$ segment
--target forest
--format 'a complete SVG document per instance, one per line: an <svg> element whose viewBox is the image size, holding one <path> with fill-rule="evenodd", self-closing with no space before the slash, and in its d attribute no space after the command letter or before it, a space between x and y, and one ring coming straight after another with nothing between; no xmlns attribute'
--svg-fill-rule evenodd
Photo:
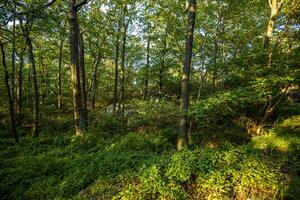
<svg viewBox="0 0 300 200"><path fill-rule="evenodd" d="M0 194L0 199L7 200L40 199L139 200L194 200L198 199L233 200L296 200L300 198L300 0L64 0L0 0Z"/></svg>

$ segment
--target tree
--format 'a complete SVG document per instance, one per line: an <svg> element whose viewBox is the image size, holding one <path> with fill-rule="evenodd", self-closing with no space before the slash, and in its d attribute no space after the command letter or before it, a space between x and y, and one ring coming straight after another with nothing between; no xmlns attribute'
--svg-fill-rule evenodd
<svg viewBox="0 0 300 200"><path fill-rule="evenodd" d="M183 71L182 82L181 103L180 109L181 115L179 121L179 134L177 142L177 148L178 150L182 150L185 146L187 142L188 117L189 101L189 86L190 72L192 56L193 42L193 38L195 22L196 12L196 0L189 0L188 3L188 19L186 31L185 55L184 62Z"/></svg>
<svg viewBox="0 0 300 200"><path fill-rule="evenodd" d="M87 129L88 123L88 114L87 101L87 97L86 78L85 62L84 58L85 54L84 40L82 32L79 37L79 59L80 77L81 93L82 105L82 115L85 129Z"/></svg>
<svg viewBox="0 0 300 200"><path fill-rule="evenodd" d="M61 110L62 104L62 89L61 85L62 87L61 72L62 64L63 52L64 39L62 40L61 40L60 44L59 53L58 70L58 83L57 100L57 107L60 111Z"/></svg>
<svg viewBox="0 0 300 200"><path fill-rule="evenodd" d="M14 136L16 144L17 143L19 142L18 133L17 135L16 125L15 114L14 103L11 94L11 89L9 85L9 75L6 63L6 57L4 47L4 45L1 40L0 43L2 58L2 64L4 68L4 72L5 78L4 77L7 94L7 98L9 109L9 126L11 134Z"/></svg>
<svg viewBox="0 0 300 200"><path fill-rule="evenodd" d="M271 10L271 14L269 20L267 28L267 30L264 42L264 47L265 49L269 49L270 42L272 35L275 23L276 18L278 15L283 5L284 1L285 0L281 0L278 4L277 0L269 0L269 5Z"/></svg>
<svg viewBox="0 0 300 200"><path fill-rule="evenodd" d="M277 0L269 0L269 4L271 11L271 13L268 24L267 31L264 42L264 50L265 48L268 52L268 68L271 68L272 66L272 51L270 48L270 43L272 36L275 23L276 18L278 15L282 7L285 0L281 0L278 4Z"/></svg>
<svg viewBox="0 0 300 200"><path fill-rule="evenodd" d="M84 117L82 101L81 82L80 78L81 78L79 62L79 42L80 30L77 15L77 13L81 6L82 6L87 3L87 0L76 1L72 0L68 0L68 17L70 28L70 51L71 73L71 77L73 93L74 112L75 122L75 129L76 135L82 135L86 128L85 126L86 124Z"/></svg>
<svg viewBox="0 0 300 200"><path fill-rule="evenodd" d="M124 112L125 106L124 108L125 92L125 70L126 50L127 34L127 30L129 22L126 22L127 5L124 6L124 7L122 23L123 25L123 37L122 46L121 63L121 95L120 102L119 106L121 107L121 112L124 117Z"/></svg>
<svg viewBox="0 0 300 200"><path fill-rule="evenodd" d="M119 42L121 26L121 19L119 19L116 35L115 53L115 61L114 59L115 64L115 68L114 85L114 98L113 107L113 111L116 117L118 115L117 111L118 95L118 89L119 71L119 54L120 42Z"/></svg>
<svg viewBox="0 0 300 200"><path fill-rule="evenodd" d="M150 57L150 51L151 39L150 32L147 39L147 48L146 65L144 78L143 93L143 99L147 99L148 97L148 91L149 79Z"/></svg>
<svg viewBox="0 0 300 200"><path fill-rule="evenodd" d="M33 112L34 118L33 133L33 137L38 137L39 135L39 120L40 115L39 110L39 90L38 85L36 68L34 55L33 50L32 39L31 41L29 30L29 22L27 21L24 26L21 22L21 28L27 45L29 56L29 61L31 66L32 72L32 77L34 93L34 101Z"/></svg>

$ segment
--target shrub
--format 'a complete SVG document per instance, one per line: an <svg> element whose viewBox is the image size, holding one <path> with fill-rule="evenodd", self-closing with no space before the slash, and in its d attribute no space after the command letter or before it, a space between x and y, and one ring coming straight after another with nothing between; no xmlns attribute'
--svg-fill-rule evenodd
<svg viewBox="0 0 300 200"><path fill-rule="evenodd" d="M279 165L274 164L270 158L266 158L262 153L258 152L249 145L237 147L227 144L223 148L215 149L207 149L200 150L177 152L161 159L160 161L148 167L145 167L141 170L138 183L132 184L122 190L119 194L114 197L117 199L142 199L185 199L190 198L195 199L199 198L201 199L211 197L218 199L225 199L241 197L243 198L249 194L253 198L271 198L276 189L277 189L281 179Z"/></svg>
<svg viewBox="0 0 300 200"><path fill-rule="evenodd" d="M178 106L173 103L172 102L161 99L152 99L144 101L138 100L132 101L131 104L135 105L136 109L136 115L131 116L128 120L131 120L131 124L136 126L141 125L149 125L159 127L166 127L175 123L176 123L178 112Z"/></svg>

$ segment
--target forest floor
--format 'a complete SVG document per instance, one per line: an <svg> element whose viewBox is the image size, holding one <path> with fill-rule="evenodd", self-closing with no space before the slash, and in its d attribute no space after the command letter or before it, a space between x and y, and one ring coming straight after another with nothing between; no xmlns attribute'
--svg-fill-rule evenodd
<svg viewBox="0 0 300 200"><path fill-rule="evenodd" d="M266 131L263 135L252 137L248 143L241 145L225 142L221 146L215 147L204 143L202 147L192 147L188 150L181 152L176 152L175 146L176 132L173 128L155 129L149 127L135 132L121 131L117 133L107 130L92 129L83 137L74 137L67 124L72 123L72 118L57 118L61 124L57 132L42 134L40 138L35 140L28 136L22 136L20 144L14 144L12 139L8 139L3 136L0 140L0 199L132 199L271 199L300 199L300 115L294 115L278 121L275 126Z"/></svg>

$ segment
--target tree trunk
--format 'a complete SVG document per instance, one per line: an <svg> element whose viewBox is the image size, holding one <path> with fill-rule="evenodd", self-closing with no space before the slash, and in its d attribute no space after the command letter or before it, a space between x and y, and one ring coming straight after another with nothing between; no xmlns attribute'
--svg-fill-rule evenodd
<svg viewBox="0 0 300 200"><path fill-rule="evenodd" d="M163 75L165 68L165 59L167 51L167 36L166 34L163 46L163 50L162 61L159 72L159 93L160 97L162 97L163 83Z"/></svg>
<svg viewBox="0 0 300 200"><path fill-rule="evenodd" d="M25 25L26 26L22 27L23 32L26 42L28 48L29 56L29 62L31 66L32 70L32 77L34 94L33 109L34 120L33 131L33 137L38 137L39 135L39 91L38 86L36 69L34 56L32 42L29 33L28 27Z"/></svg>
<svg viewBox="0 0 300 200"><path fill-rule="evenodd" d="M214 40L214 48L213 65L212 82L212 94L214 94L216 90L217 86L218 69L217 64L218 64L219 52L219 41L221 33L220 32L222 20L220 14L217 14L217 19L216 34ZM220 7L219 3L218 1L218 4Z"/></svg>
<svg viewBox="0 0 300 200"><path fill-rule="evenodd" d="M98 71L99 59L100 59L97 55L97 58L95 58L93 69L92 78L92 84L91 82L92 86L91 88L92 90L92 96L91 105L93 110L95 110L95 106L97 94L98 84Z"/></svg>
<svg viewBox="0 0 300 200"><path fill-rule="evenodd" d="M119 37L121 25L121 19L118 24L116 40L115 55L115 71L114 88L114 98L113 107L113 111L116 117L118 115L117 110L118 94L118 87L119 71L118 67L119 57L119 48L120 44L119 41Z"/></svg>
<svg viewBox="0 0 300 200"><path fill-rule="evenodd" d="M187 140L188 119L189 99L189 82L191 63L192 58L193 40L194 28L195 24L196 8L196 0L189 0L188 13L188 20L186 32L185 53L182 82L181 100L181 104L180 109L181 115L179 121L179 134L177 142L177 150L181 150L186 146Z"/></svg>
<svg viewBox="0 0 300 200"><path fill-rule="evenodd" d="M2 63L4 68L5 78L5 84L7 92L7 97L9 109L9 126L11 134L13 134L14 138L15 138L15 142L18 143L19 141L18 134L17 134L15 117L14 104L11 94L11 92L9 84L9 74L7 68L6 61L6 57L3 44L0 40L1 51L2 55Z"/></svg>
<svg viewBox="0 0 300 200"><path fill-rule="evenodd" d="M31 80L31 66L29 65L27 77L27 84L26 99L26 103L28 107L30 99L31 93L31 85L32 87Z"/></svg>
<svg viewBox="0 0 300 200"><path fill-rule="evenodd" d="M24 60L24 52L22 51L19 56L20 58L19 68L18 75L18 92L17 90L18 99L17 97L18 103L18 113L21 113L22 111L23 104L22 103L23 94L22 93L23 77Z"/></svg>
<svg viewBox="0 0 300 200"><path fill-rule="evenodd" d="M68 0L68 6L69 14L68 18L70 26L70 52L71 74L73 95L74 111L75 123L75 127L76 135L82 135L82 134L84 130L84 124L82 114L81 88L80 79L80 73L78 59L79 53L78 49L79 37L78 39L79 33L79 26L77 16L77 10L73 4L73 0Z"/></svg>
<svg viewBox="0 0 300 200"><path fill-rule="evenodd" d="M144 100L148 98L148 90L149 76L150 60L150 42L151 44L150 36L148 36L147 47L147 61L145 73L144 82L143 94L143 98Z"/></svg>
<svg viewBox="0 0 300 200"><path fill-rule="evenodd" d="M64 40L62 40L60 46L59 51L59 55L58 72L58 90L57 95L58 93L57 98L57 109L58 107L59 111L61 111L62 103L62 95L61 78L61 72L62 64L63 48Z"/></svg>
<svg viewBox="0 0 300 200"><path fill-rule="evenodd" d="M274 28L276 17L278 16L279 12L281 9L284 2L284 0L282 0L278 3L277 4L277 0L269 0L269 5L271 9L271 13L268 24L267 28L267 32L264 41L264 49L267 50L268 54L267 58L267 62L268 68L271 68L272 66L272 50L270 47L270 43L272 36Z"/></svg>
<svg viewBox="0 0 300 200"><path fill-rule="evenodd" d="M125 94L125 69L126 51L126 46L127 32L127 28L128 24L126 22L126 14L127 10L126 5L125 5L123 17L123 42L122 46L121 63L121 93L120 104L122 116L124 116L124 110L125 110L124 106Z"/></svg>
<svg viewBox="0 0 300 200"><path fill-rule="evenodd" d="M87 94L85 69L84 52L84 44L83 35L81 34L77 37L79 37L79 65L80 73L81 89L82 107L82 115L83 119L84 127L83 127L86 132L87 129L88 123L88 119L87 100Z"/></svg>
<svg viewBox="0 0 300 200"><path fill-rule="evenodd" d="M15 42L16 38L15 34L16 26L16 21L15 14L13 18L13 22L12 39L12 59L11 57L12 65L11 82L11 97L13 101L14 104L15 98ZM14 10L16 10L16 5L14 5Z"/></svg>

